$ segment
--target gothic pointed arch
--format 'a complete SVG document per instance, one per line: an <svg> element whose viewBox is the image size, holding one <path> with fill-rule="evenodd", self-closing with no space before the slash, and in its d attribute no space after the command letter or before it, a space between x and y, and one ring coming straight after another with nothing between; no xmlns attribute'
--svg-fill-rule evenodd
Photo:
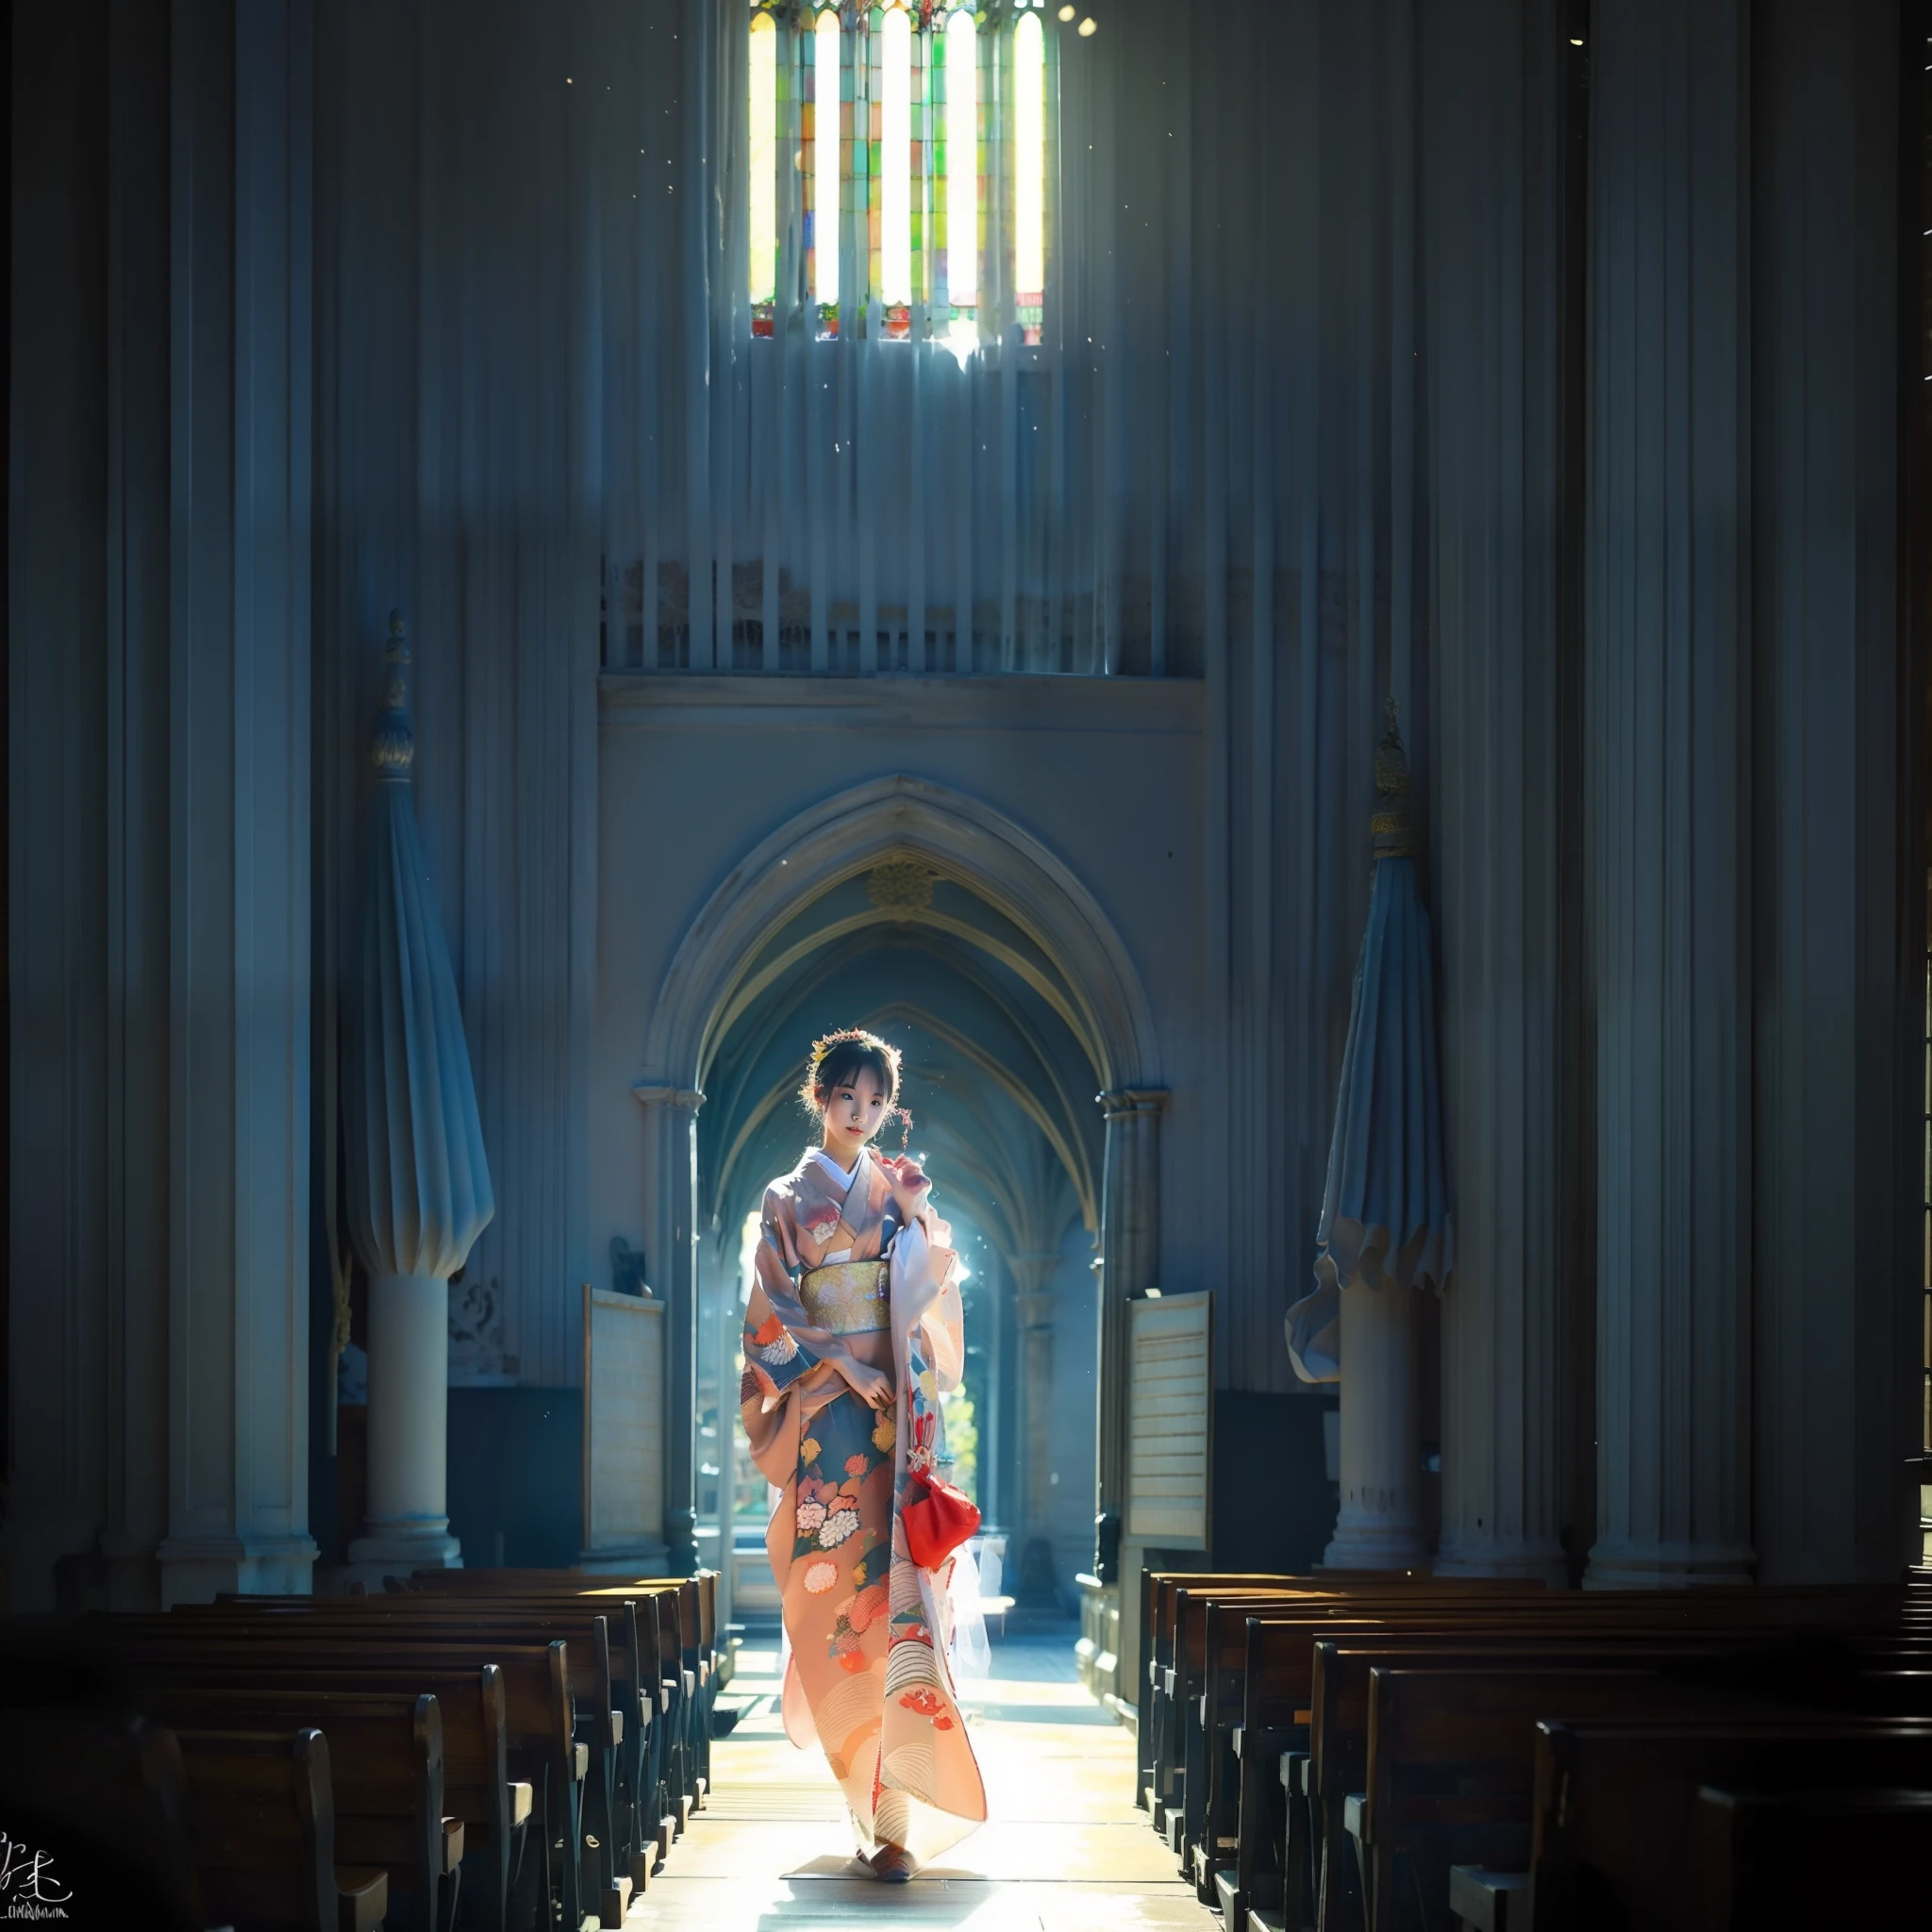
<svg viewBox="0 0 1932 1932"><path fill-rule="evenodd" d="M700 1090L724 1022L763 941L788 917L842 882L895 859L912 859L970 891L1015 926L1052 965L1051 983L1039 989L1059 1010L1091 1063L1101 1091L1158 1084L1158 1053L1151 1011L1137 972L1112 924L1083 882L1044 843L986 801L926 780L899 774L838 793L799 813L746 855L722 882L683 936L656 1000L645 1050L649 1077ZM906 908L881 908L880 920L919 918Z"/></svg>

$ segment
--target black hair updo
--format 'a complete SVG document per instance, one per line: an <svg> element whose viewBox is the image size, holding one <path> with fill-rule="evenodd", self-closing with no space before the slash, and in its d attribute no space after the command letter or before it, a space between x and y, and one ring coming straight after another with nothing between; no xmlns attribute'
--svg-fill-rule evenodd
<svg viewBox="0 0 1932 1932"><path fill-rule="evenodd" d="M826 1036L814 1044L806 1078L798 1093L802 1104L816 1116L824 1117L823 1096L836 1087L852 1082L862 1070L872 1073L885 1099L889 1116L895 1111L899 1088L901 1057L898 1049L865 1029L851 1028Z"/></svg>

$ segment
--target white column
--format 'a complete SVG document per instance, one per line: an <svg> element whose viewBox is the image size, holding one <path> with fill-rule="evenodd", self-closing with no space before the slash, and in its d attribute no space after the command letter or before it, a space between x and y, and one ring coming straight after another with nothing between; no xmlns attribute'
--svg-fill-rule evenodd
<svg viewBox="0 0 1932 1932"><path fill-rule="evenodd" d="M1441 951L1444 1124L1456 1202L1457 1267L1441 1313L1442 1487L1438 1574L1564 1578L1557 1429L1561 1292L1559 1103L1557 669L1563 617L1558 592L1563 58L1567 44L1537 0L1457 0L1422 19L1433 104L1425 134L1437 145L1422 177L1430 308L1430 483L1434 905ZM1527 51L1520 61L1495 58L1509 43Z"/></svg>
<svg viewBox="0 0 1932 1932"><path fill-rule="evenodd" d="M1420 1567L1427 1557L1421 1509L1419 1409L1421 1291L1354 1284L1341 1291L1342 1362L1340 1457L1341 1498L1336 1532L1322 1559L1327 1568L1399 1570Z"/></svg>
<svg viewBox="0 0 1932 1932"><path fill-rule="evenodd" d="M666 1387L664 1407L665 1539L673 1574L687 1574L696 1568L695 1464L697 1306L697 1210L696 1117L705 1098L700 1091L664 1083L643 1083L633 1089L645 1112L644 1164L641 1213L647 1282L667 1304Z"/></svg>
<svg viewBox="0 0 1932 1932"><path fill-rule="evenodd" d="M1117 1541L1124 1507L1128 1425L1126 1386L1127 1302L1159 1282L1159 1121L1165 1090L1126 1088L1098 1095L1105 1121L1098 1344L1096 1471L1096 1507L1102 1545ZM1095 1574L1105 1585L1118 1583L1118 1555L1108 1563L1097 1552Z"/></svg>
<svg viewBox="0 0 1932 1932"><path fill-rule="evenodd" d="M1760 1581L1892 1581L1913 1556L1916 1524L1903 1459L1918 1446L1918 1392L1901 1368L1921 1358L1916 1297L1903 1291L1918 1278L1924 964L1902 920L1898 888L1918 843L1903 835L1895 466L1899 429L1896 158L1898 26L1894 8L1832 8L1779 0L1754 9L1754 620L1758 876L1769 883L1757 915L1755 1291L1756 1536Z"/></svg>
<svg viewBox="0 0 1932 1932"><path fill-rule="evenodd" d="M349 1545L349 1565L405 1576L419 1568L462 1568L458 1541L450 1535L446 1506L448 1341L448 1281L430 1274L375 1274L369 1281L368 1329L367 1488L363 1535Z"/></svg>
<svg viewBox="0 0 1932 1932"><path fill-rule="evenodd" d="M309 631L311 21L303 0L245 6L185 0L173 10L171 134L171 781L169 1402L171 1441L168 1536L159 1547L164 1602L209 1597L218 1590L307 1590L316 1549L308 1533L310 717Z"/></svg>
<svg viewBox="0 0 1932 1932"><path fill-rule="evenodd" d="M1587 1581L1598 1587L1741 1582L1750 1576L1751 1053L1748 591L1750 495L1748 23L1744 0L1610 0L1592 10L1591 364L1592 438L1586 533L1586 771L1597 1049L1597 1535Z"/></svg>

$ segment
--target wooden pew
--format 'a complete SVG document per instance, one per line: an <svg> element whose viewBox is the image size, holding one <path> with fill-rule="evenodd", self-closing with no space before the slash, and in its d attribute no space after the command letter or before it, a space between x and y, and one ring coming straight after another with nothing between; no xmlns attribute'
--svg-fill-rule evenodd
<svg viewBox="0 0 1932 1932"><path fill-rule="evenodd" d="M1335 1591L1250 1583L1199 1587L1184 1579L1164 1595L1169 1661L1162 1669L1154 1749L1154 1793L1157 1824L1186 1871L1189 1844L1199 1838L1205 1804L1206 1757L1201 1702L1208 1668L1207 1624L1210 1609L1272 1611L1320 1621L1364 1611ZM1383 1587L1385 1591L1405 1591L1400 1581ZM1190 1770L1193 1772L1193 1790L1188 1790Z"/></svg>
<svg viewBox="0 0 1932 1932"><path fill-rule="evenodd" d="M662 1862L701 1795L689 1740L692 1713L685 1694L685 1625L694 1629L703 1601L692 1579L639 1580L616 1583L575 1572L425 1572L404 1591L382 1599L391 1605L523 1605L545 1608L605 1611L621 1603L627 1624L623 1644L613 1651L622 1709L638 1717L619 1765L620 1836L635 1890L643 1890L652 1869ZM474 1587L459 1588L456 1578L474 1576Z"/></svg>
<svg viewBox="0 0 1932 1932"><path fill-rule="evenodd" d="M715 1632L715 1575L706 1573L695 1578L650 1579L614 1583L594 1576L572 1577L587 1598L607 1598L617 1591L637 1592L641 1622L650 1621L658 1664L659 1734L654 1751L655 1781L661 1790L658 1818L661 1858L685 1829L690 1814L702 1807L709 1777L708 1741L715 1680L707 1631Z"/></svg>
<svg viewBox="0 0 1932 1932"><path fill-rule="evenodd" d="M1191 1849L1202 1837L1207 1790L1207 1761L1200 1707L1209 1665L1207 1626L1210 1610L1234 1612L1289 1601L1284 1592L1235 1587L1207 1591L1180 1588L1173 1593L1172 1662L1164 1669L1154 1764L1154 1793L1166 1839L1184 1874L1192 1877ZM1306 1614L1319 1618L1328 1616L1331 1598L1311 1598Z"/></svg>
<svg viewBox="0 0 1932 1932"><path fill-rule="evenodd" d="M593 1690L578 1701L578 1731L592 1747L593 1762L583 1825L585 1841L597 1840L595 1890L604 1923L621 1924L630 1891L644 1890L652 1869L670 1848L663 1802L655 1795L658 1779L652 1737L661 1695L658 1622L651 1596L532 1591L460 1596L454 1592L401 1593L380 1599L383 1611L406 1618L467 1620L473 1615L501 1626L578 1633L589 1625L593 1646Z"/></svg>
<svg viewBox="0 0 1932 1932"><path fill-rule="evenodd" d="M1313 1900L1321 1866L1307 1770L1311 1759L1314 1716L1313 1661L1323 1645L1341 1641L1398 1644L1433 1632L1444 1641L1471 1641L1469 1632L1492 1627L1541 1628L1531 1609L1507 1595L1486 1603L1464 1600L1384 1602L1377 1614L1281 1609L1269 1603L1244 1605L1239 1620L1242 1654L1239 1669L1226 1664L1235 1632L1226 1632L1202 1698L1203 1755L1210 1772L1197 1861L1205 1901L1218 1905L1231 1932L1241 1932L1250 1905L1260 1899L1262 1932L1293 1902ZM1211 1843L1218 1860L1209 1871L1206 1855Z"/></svg>
<svg viewBox="0 0 1932 1932"><path fill-rule="evenodd" d="M1344 1799L1344 1825L1357 1849L1369 1932L1413 1921L1447 1932L1449 1869L1458 1863L1521 1870L1530 1857L1537 1722L1547 1716L1583 1720L1682 1709L1707 1716L1710 1706L1685 1683L1635 1662L1595 1657L1574 1667L1536 1660L1514 1666L1372 1668L1367 1790Z"/></svg>
<svg viewBox="0 0 1932 1932"><path fill-rule="evenodd" d="M432 1688L444 1726L443 1811L463 1826L461 1923L493 1932L536 1923L541 1909L542 1858L524 1859L535 1810L533 1784L507 1777L505 1699L499 1668L491 1664L477 1672L440 1672L426 1668L391 1675L386 1687L399 1695L413 1696L415 1684ZM255 1691L273 1698L341 1695L352 1674L292 1672L277 1662L265 1667L241 1659L220 1673L215 1690ZM211 1674L192 1666L182 1674L195 1683ZM525 1878L519 1904L513 1896L520 1873ZM381 1680L363 1675L363 1689ZM166 1671L157 1670L157 1680L165 1683Z"/></svg>
<svg viewBox="0 0 1932 1932"><path fill-rule="evenodd" d="M1258 1873L1268 1880L1252 1921L1257 1932L1297 1924L1325 1877L1327 1924L1355 1924L1353 1858L1342 1855L1345 1797L1366 1784L1370 1670L1374 1663L1396 1667L1583 1662L1644 1662L1706 1679L1699 1696L1762 1693L1883 1704L1902 1683L1918 1685L1920 1674L1867 1670L1855 1643L1825 1653L1808 1641L1794 1651L1790 1634L1761 1627L1734 1631L1686 1629L1676 1621L1659 1633L1630 1625L1555 1622L1543 1628L1418 1626L1318 1637L1312 1646L1312 1684L1302 1674L1309 1656L1307 1635L1258 1618L1249 1620L1255 1656L1249 1668L1244 1724L1266 1726L1307 1716L1308 1747L1283 1755L1277 1782L1290 1788L1275 1799L1248 1757L1243 1756L1240 1864L1217 1878L1224 1908L1238 1878L1252 1896Z"/></svg>
<svg viewBox="0 0 1932 1932"><path fill-rule="evenodd" d="M1711 1923L1697 1890L1700 1836L1696 1793L1706 1786L1805 1791L1836 1785L1932 1787L1932 1720L1793 1718L1787 1713L1770 1712L1695 1724L1607 1717L1590 1722L1546 1719L1536 1726L1532 1849L1528 1867L1538 1923L1591 1931L1626 1924L1689 1932ZM1814 1921L1822 1924L1854 1922L1836 1916ZM1871 1924L1899 1923L1874 1916Z"/></svg>
<svg viewBox="0 0 1932 1932"><path fill-rule="evenodd" d="M693 1738L694 1808L701 1806L704 1784L708 1780L708 1717L728 1663L720 1645L716 1613L718 1573L707 1570L689 1577L625 1577L577 1571L485 1570L419 1572L405 1583L390 1578L391 1586L408 1591L475 1597L552 1592L601 1596L676 1592L685 1668L692 1672L691 1693L699 1702L706 1722Z"/></svg>
<svg viewBox="0 0 1932 1932"><path fill-rule="evenodd" d="M1854 1922L1904 1925L1925 1917L1927 1848L1932 1842L1932 1790L1850 1787L1784 1792L1699 1789L1696 1819L1697 1860L1693 1890L1697 1924L1710 1932L1740 1932L1771 1924L1834 1925Z"/></svg>
<svg viewBox="0 0 1932 1932"><path fill-rule="evenodd" d="M1306 1776L1310 1857L1316 1861L1322 1924L1351 1927L1365 1921L1363 1876L1370 1863L1348 1825L1349 1804L1370 1790L1377 1673L1530 1674L1541 1681L1539 1695L1557 1696L1564 1688L1550 1674L1639 1673L1656 1680L1657 1698L1682 1710L1736 1707L1740 1696L1733 1690L1702 1686L1695 1677L1722 1638L1703 1646L1678 1633L1653 1640L1641 1631L1622 1631L1590 1640L1580 1632L1503 1633L1452 1630L1404 1633L1386 1640L1339 1640L1315 1644L1309 1757ZM1503 1857L1499 1847L1527 1852L1528 1811L1513 1794L1495 1807L1488 1842L1458 1841L1457 1857L1437 1861L1416 1879L1430 1924L1447 1898L1446 1864L1485 1862L1503 1870L1520 1869L1527 1860ZM1512 1745L1508 1726L1515 1722L1497 1707L1504 1730L1477 1774L1507 1793L1526 1790L1533 1737L1526 1722ZM1464 1806L1464 1823L1472 1832L1481 1821L1481 1806ZM1618 1690L1619 1697L1641 1698L1652 1691L1648 1683ZM1523 1774L1506 1767L1520 1745ZM1499 1774L1491 1760L1499 1754L1507 1765Z"/></svg>
<svg viewBox="0 0 1932 1932"><path fill-rule="evenodd" d="M1340 1632L1336 1619L1354 1616L1353 1634L1363 1642L1397 1641L1402 1631L1415 1632L1420 1641L1465 1642L1508 1639L1520 1645L1535 1641L1617 1642L1624 1636L1655 1643L1674 1631L1693 1647L1715 1650L1730 1640L1704 1626L1721 1618L1743 1624L1760 1648L1768 1630L1845 1614L1873 1626L1896 1614L1897 1593L1803 1591L1688 1600L1682 1591L1579 1597L1540 1593L1489 1597L1383 1590L1378 1596L1352 1586L1342 1607L1314 1603L1305 1592L1250 1593L1243 1606L1268 1645L1218 1687L1210 1671L1203 1698L1206 1763L1226 1787L1210 1780L1207 1809L1218 1851L1238 1837L1233 1859L1214 1873L1215 1894L1234 1930L1257 1874L1266 1879L1257 1932L1274 1932L1277 1913L1299 1902L1324 1867L1332 1887L1350 1878L1349 1860L1334 1857L1341 1838L1340 1799L1327 1808L1302 1796L1311 1769L1307 1746L1292 1747L1287 1760L1267 1761L1266 1747L1237 1753L1219 1742L1213 1699L1258 1665L1269 1674L1257 1694L1271 1705L1268 1717L1244 1707L1242 1728L1293 1725L1302 1707L1310 1702L1310 1635ZM1247 1816L1236 1834L1231 1792L1238 1778ZM1208 1825L1205 1824L1196 1870L1206 1863ZM1874 1694L1871 1672L1858 1679L1864 1694ZM1313 1738L1321 1736L1322 1715L1311 1711ZM1229 1651L1224 1642L1216 1669L1225 1667ZM1359 1769L1342 1790L1360 1789Z"/></svg>
<svg viewBox="0 0 1932 1932"><path fill-rule="evenodd" d="M563 1643L521 1650L507 1644L406 1643L328 1641L287 1622L260 1633L198 1633L170 1618L116 1618L112 1640L131 1676L215 1687L267 1686L291 1690L429 1692L438 1698L445 1727L445 1808L465 1821L466 1840L480 1838L490 1870L508 1889L501 1914L506 1924L539 1915L544 1924L577 1899L576 1861L568 1856L572 1788L581 1778L588 1753L570 1740L568 1684ZM490 1811L485 1831L475 1832L449 1782L450 1713L467 1692L486 1703L485 1723L494 1716L496 1760L505 1773L485 1796ZM523 1857L534 1829L542 1856ZM519 1871L509 1870L513 1844Z"/></svg>
<svg viewBox="0 0 1932 1932"><path fill-rule="evenodd" d="M1277 1573L1158 1572L1143 1568L1141 1575L1142 1598L1141 1643L1144 1664L1133 1676L1139 1686L1137 1805L1150 1812L1157 1831L1164 1836L1166 1827L1157 1780L1156 1742L1165 1720L1168 1674L1174 1664L1174 1593L1180 1589L1291 1588L1308 1582L1305 1577Z"/></svg>
<svg viewBox="0 0 1932 1932"><path fill-rule="evenodd" d="M321 1732L308 1728L295 1733L175 1731L184 1775L189 1835L205 1908L217 1921L265 1932L371 1932L381 1925L388 1902L385 1872L337 1866L328 1749Z"/></svg>
<svg viewBox="0 0 1932 1932"><path fill-rule="evenodd" d="M382 1644L396 1635L410 1642L468 1641L491 1634L519 1646L560 1641L570 1647L569 1681L574 1694L572 1734L588 1754L588 1766L568 1835L582 1874L581 1895L595 1904L602 1924L621 1926L634 1883L626 1862L620 1866L616 1819L619 1769L626 1742L625 1702L635 1706L634 1693L619 1694L607 1606L575 1599L552 1603L505 1597L472 1604L430 1596L389 1595L366 1601L226 1598L215 1607L174 1613L191 1623L260 1629L268 1620L294 1618L308 1631ZM617 1652L627 1673L636 1662L621 1636Z"/></svg>
<svg viewBox="0 0 1932 1932"><path fill-rule="evenodd" d="M1384 1591L1404 1588L1412 1580L1406 1573L1335 1572L1313 1575L1280 1573L1158 1572L1143 1570L1143 1649L1145 1659L1139 1721L1143 1781L1137 1797L1142 1807L1155 1814L1155 1828L1165 1835L1158 1794L1154 1790L1156 1742L1167 1737L1174 1741L1169 1757L1178 1755L1178 1731L1167 1722L1175 1658L1175 1625L1183 1598L1198 1601L1218 1594L1273 1595L1298 1601L1343 1601L1352 1588Z"/></svg>
<svg viewBox="0 0 1932 1932"><path fill-rule="evenodd" d="M1236 1791L1240 1772L1231 1739L1241 1713L1246 1665L1246 1621L1251 1615L1302 1628L1368 1627L1411 1618L1485 1619L1505 1615L1541 1618L1547 1601L1539 1583L1529 1590L1519 1581L1457 1580L1443 1587L1398 1577L1378 1582L1360 1581L1332 1592L1243 1587L1232 1591L1175 1591L1171 1722L1177 1730L1178 1778L1168 1778L1171 1828L1174 1790L1178 1786L1183 1868L1205 1904L1217 1904L1224 1851L1232 1866L1236 1833Z"/></svg>
<svg viewBox="0 0 1932 1932"><path fill-rule="evenodd" d="M1375 1620L1380 1599L1365 1593L1355 1601L1314 1592L1281 1592L1246 1589L1229 1592L1175 1592L1173 1664L1166 1673L1168 1737L1158 1741L1157 1789L1162 1791L1170 1843L1205 1901L1212 1903L1215 1841L1222 1833L1222 1786L1227 1775L1223 1760L1235 1710L1240 1707L1246 1657L1246 1622L1251 1614L1306 1630L1335 1627L1339 1621Z"/></svg>
<svg viewBox="0 0 1932 1932"><path fill-rule="evenodd" d="M562 1642L571 1647L572 1736L586 1757L586 1771L573 1786L567 1837L573 1862L580 1869L579 1892L596 1907L602 1924L620 1926L631 1898L632 1877L616 1846L616 1789L628 1729L615 1682L608 1607L574 1600L531 1603L515 1597L453 1603L431 1596L382 1596L369 1600L228 1600L215 1609L175 1613L219 1627L242 1620L248 1628L260 1628L268 1619L297 1619L308 1632L385 1642L393 1636L408 1642L469 1642L491 1635L517 1646Z"/></svg>
<svg viewBox="0 0 1932 1932"><path fill-rule="evenodd" d="M1680 1592L1631 1592L1588 1598L1555 1595L1506 1607L1444 1601L1423 1591L1403 1601L1381 1584L1338 1587L1324 1604L1298 1584L1270 1588L1249 1577L1226 1586L1161 1579L1145 1577L1154 1715L1142 1753L1144 1799L1165 1824L1163 1798L1178 1798L1185 1816L1190 1770L1201 1783L1199 1878L1226 1842L1227 1808L1223 1780L1238 1789L1235 1870L1214 1875L1231 1932L1240 1932L1242 1864L1257 1839L1279 1831L1277 1917L1256 1913L1253 1932L1301 1923L1305 1894L1290 1854L1306 1853L1320 1802L1293 1833L1293 1793L1279 1787L1310 1781L1322 1718L1313 1704L1314 1635L1324 1624L1336 1638L1349 1618L1362 1642L1504 1645L1503 1661L1513 1667L1539 1646L1547 1660L1566 1653L1578 1671L1691 1652L1704 1677L1711 1697L1746 1696L1779 1632L1807 1631L1821 1642L1834 1630L1858 1639L1856 1670L1811 1650L1777 1672L1777 1695L1878 1709L1924 1709L1932 1691L1927 1591L1775 1590L1700 1597ZM1267 1650L1229 1671L1232 1624L1272 1631L1280 1618L1278 1670L1269 1674ZM1335 1824L1324 1836L1345 1840L1346 1796L1359 1789L1357 1827L1374 1817L1365 1764L1341 1792L1330 1786ZM1275 1778L1264 1774L1271 1747L1293 1730L1307 1710L1309 1749L1277 1755ZM1527 1831L1528 1814L1520 1790L1488 1823L1517 1837ZM1241 1751L1224 1751L1218 1737L1234 1691L1241 1696ZM1341 1924L1336 1887L1349 1861L1330 1856L1323 1924ZM1416 1899L1427 1924L1441 1924L1447 1897L1432 1871L1427 1896ZM1190 1591L1201 1594L1201 1658L1196 1663L1189 1620ZM1199 1684L1200 1740L1190 1744L1185 1702ZM1522 1783L1521 1741L1509 1744L1504 1776ZM1888 1631L1900 1649L1888 1658L1872 1637ZM1310 1707L1298 1702L1306 1668ZM1209 1608L1218 1587L1231 1599ZM1251 1702L1247 1682L1259 1670ZM1402 1822L1386 1803L1392 1827Z"/></svg>
<svg viewBox="0 0 1932 1932"><path fill-rule="evenodd" d="M438 1932L448 1916L441 1904L464 1856L464 1822L445 1810L443 1731L440 1707L432 1693L366 1693L245 1688L211 1689L178 1685L152 1687L145 1699L151 1715L172 1728L208 1733L321 1731L328 1743L335 1822L335 1856L343 1865L385 1870L390 1875L390 1932L408 1924Z"/></svg>
<svg viewBox="0 0 1932 1932"><path fill-rule="evenodd" d="M1211 1903L1210 1882L1193 1871L1188 1846L1200 1840L1207 1803L1206 1783L1218 1775L1220 1743L1195 1732L1209 1722L1200 1702L1208 1687L1207 1620L1217 1604L1305 1616L1314 1620L1429 1612L1436 1607L1475 1606L1500 1602L1540 1606L1547 1600L1541 1583L1533 1579L1425 1579L1390 1572L1327 1575L1320 1581L1241 1579L1230 1584L1181 1575L1162 1578L1157 1598L1158 1649L1170 1659L1161 1669L1152 1751L1151 1797L1156 1824ZM1229 1710L1238 1707L1241 1647L1239 1636L1232 1633L1218 1651L1215 1667L1236 1680L1224 1695ZM1187 1793L1188 1764L1198 1765L1194 1793ZM1171 1815L1177 1803L1183 1814L1178 1824Z"/></svg>
<svg viewBox="0 0 1932 1932"><path fill-rule="evenodd" d="M536 1594L545 1599L628 1596L638 1601L641 1626L648 1623L656 1632L660 1685L657 1734L650 1745L652 1780L662 1792L660 1858L684 1829L690 1813L701 1807L708 1777L709 1713L716 1688L711 1644L715 1644L715 1573L671 1578L617 1578L579 1572L485 1570L420 1572L403 1585L391 1581L401 1591L478 1602Z"/></svg>

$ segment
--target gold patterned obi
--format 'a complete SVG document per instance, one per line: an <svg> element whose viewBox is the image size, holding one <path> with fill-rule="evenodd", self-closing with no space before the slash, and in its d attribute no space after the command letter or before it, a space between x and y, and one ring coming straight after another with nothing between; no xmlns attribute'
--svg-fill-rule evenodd
<svg viewBox="0 0 1932 1932"><path fill-rule="evenodd" d="M883 1258L836 1263L805 1272L800 1278L800 1300L813 1325L833 1334L852 1334L888 1329L891 1324L889 1262Z"/></svg>

